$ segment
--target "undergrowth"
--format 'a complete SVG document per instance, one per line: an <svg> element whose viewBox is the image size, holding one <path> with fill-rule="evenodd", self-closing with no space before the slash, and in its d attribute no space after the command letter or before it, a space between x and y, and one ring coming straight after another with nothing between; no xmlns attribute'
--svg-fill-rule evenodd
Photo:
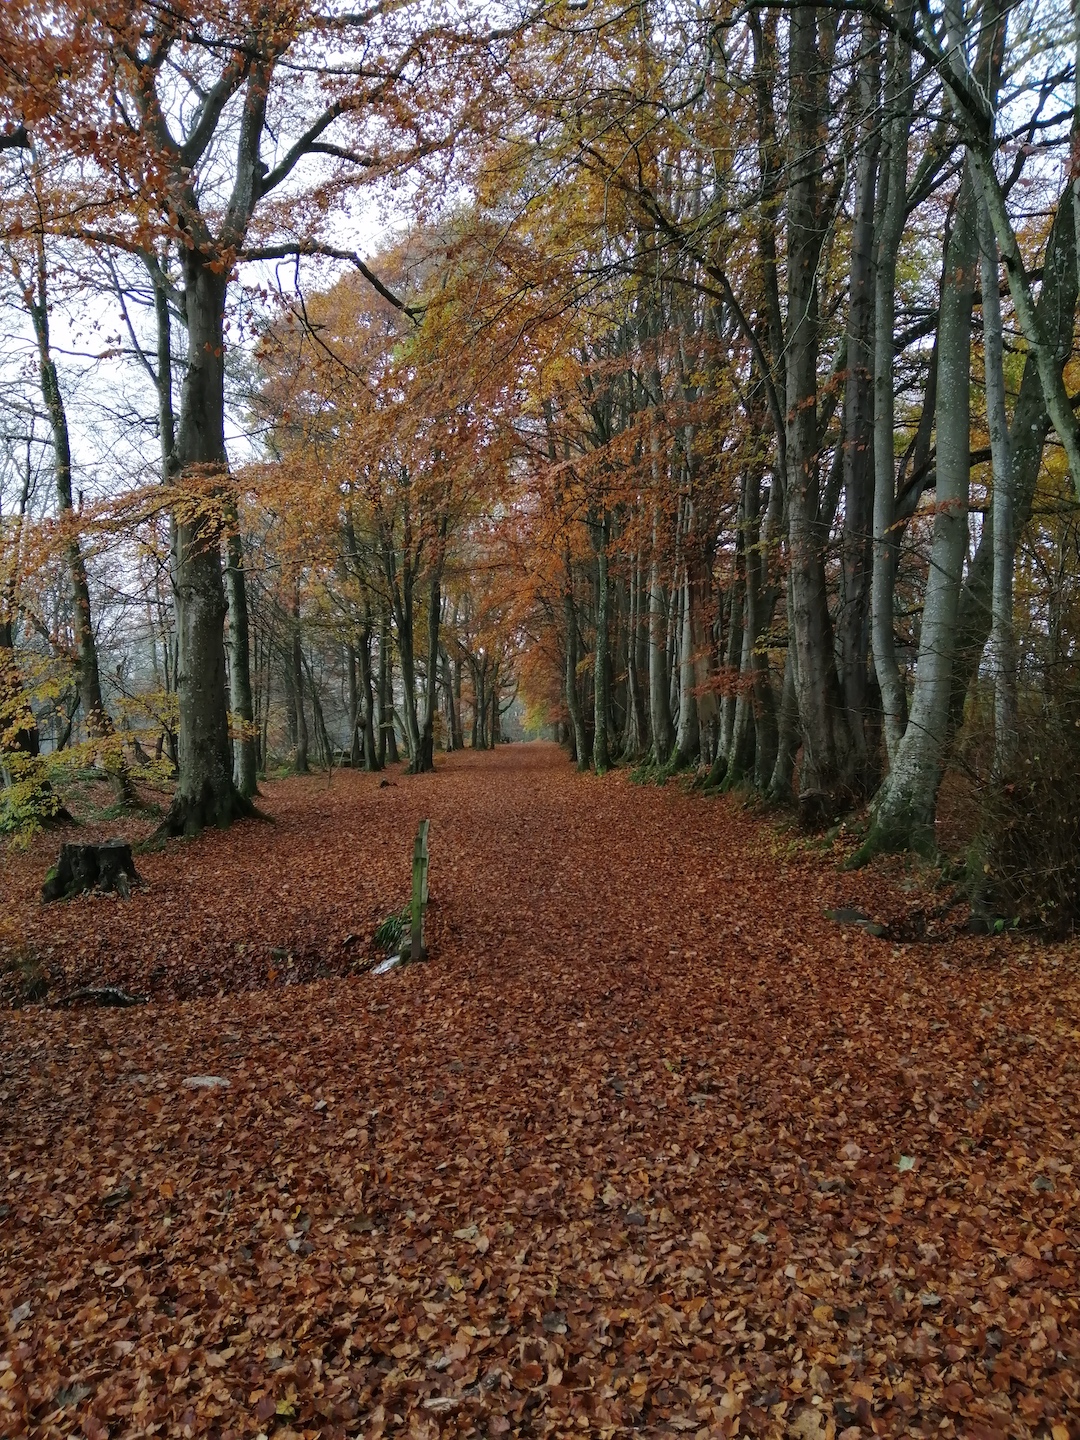
<svg viewBox="0 0 1080 1440"><path fill-rule="evenodd" d="M968 867L972 892L982 909L1013 924L1039 929L1059 938L1080 929L1080 688L1075 686L1070 693L1045 697L1038 709L1023 716L1016 754L1006 778L988 780L979 788L978 825L970 850Z"/></svg>

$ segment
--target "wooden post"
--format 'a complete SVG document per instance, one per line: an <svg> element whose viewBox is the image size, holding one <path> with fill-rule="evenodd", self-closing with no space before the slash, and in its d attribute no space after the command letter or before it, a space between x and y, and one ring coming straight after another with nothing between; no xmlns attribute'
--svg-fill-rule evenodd
<svg viewBox="0 0 1080 1440"><path fill-rule="evenodd" d="M429 863L428 844L429 820L425 819L420 822L414 844L412 876L410 960L414 962L427 957L424 935L424 929L428 897L428 871Z"/></svg>

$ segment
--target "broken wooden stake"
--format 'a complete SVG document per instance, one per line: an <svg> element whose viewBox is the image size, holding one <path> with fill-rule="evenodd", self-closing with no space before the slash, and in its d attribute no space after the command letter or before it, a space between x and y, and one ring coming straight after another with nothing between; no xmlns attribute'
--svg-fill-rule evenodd
<svg viewBox="0 0 1080 1440"><path fill-rule="evenodd" d="M414 844L412 875L410 961L416 961L427 958L424 931L428 897L428 877L429 857L428 848L429 820L423 818L420 822Z"/></svg>

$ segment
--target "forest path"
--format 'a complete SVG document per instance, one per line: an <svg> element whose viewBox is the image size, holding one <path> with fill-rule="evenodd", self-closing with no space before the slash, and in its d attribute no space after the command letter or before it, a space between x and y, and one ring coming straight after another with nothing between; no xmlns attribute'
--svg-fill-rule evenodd
<svg viewBox="0 0 1080 1440"><path fill-rule="evenodd" d="M840 877L829 860L785 841L730 802L576 775L552 746L453 757L434 775L393 781L347 774L268 787L275 826L246 825L141 859L151 890L129 902L83 901L37 915L66 954L100 955L101 977L182 989L263 987L125 1011L24 1011L5 1016L0 1046L0 1326L7 1322L9 1371L0 1376L0 1434L145 1435L157 1423L169 1434L665 1435L839 1435L1067 1436L1080 1412L1076 1229L1080 1199L1076 1084L1080 994L1075 951L969 939L947 947L895 946L823 919L824 906L873 897L874 877ZM344 964L381 917L405 899L411 838L420 815L431 817L431 963L393 973L284 985L320 953ZM23 913L31 916L29 881L16 865Z"/></svg>

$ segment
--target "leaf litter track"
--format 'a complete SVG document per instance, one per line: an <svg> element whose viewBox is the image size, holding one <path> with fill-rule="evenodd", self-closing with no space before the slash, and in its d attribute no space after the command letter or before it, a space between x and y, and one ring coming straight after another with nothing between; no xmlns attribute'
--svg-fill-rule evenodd
<svg viewBox="0 0 1080 1440"><path fill-rule="evenodd" d="M1077 1327L1076 954L991 941L900 948L823 919L826 905L872 897L875 882L785 847L733 804L576 776L551 746L455 757L436 774L386 787L362 775L270 787L275 827L249 825L144 859L151 892L126 906L82 901L48 917L76 949L100 926L113 978L132 979L152 962L200 989L198 946L232 986L265 981L267 942L334 954L404 899L414 820L432 817L432 963L383 977L355 976L117 1011L21 1011L3 1017L0 1434L105 1435L845 1435L1080 1436L1080 1338ZM225 1078L229 1088L184 1086L193 1075Z"/></svg>

